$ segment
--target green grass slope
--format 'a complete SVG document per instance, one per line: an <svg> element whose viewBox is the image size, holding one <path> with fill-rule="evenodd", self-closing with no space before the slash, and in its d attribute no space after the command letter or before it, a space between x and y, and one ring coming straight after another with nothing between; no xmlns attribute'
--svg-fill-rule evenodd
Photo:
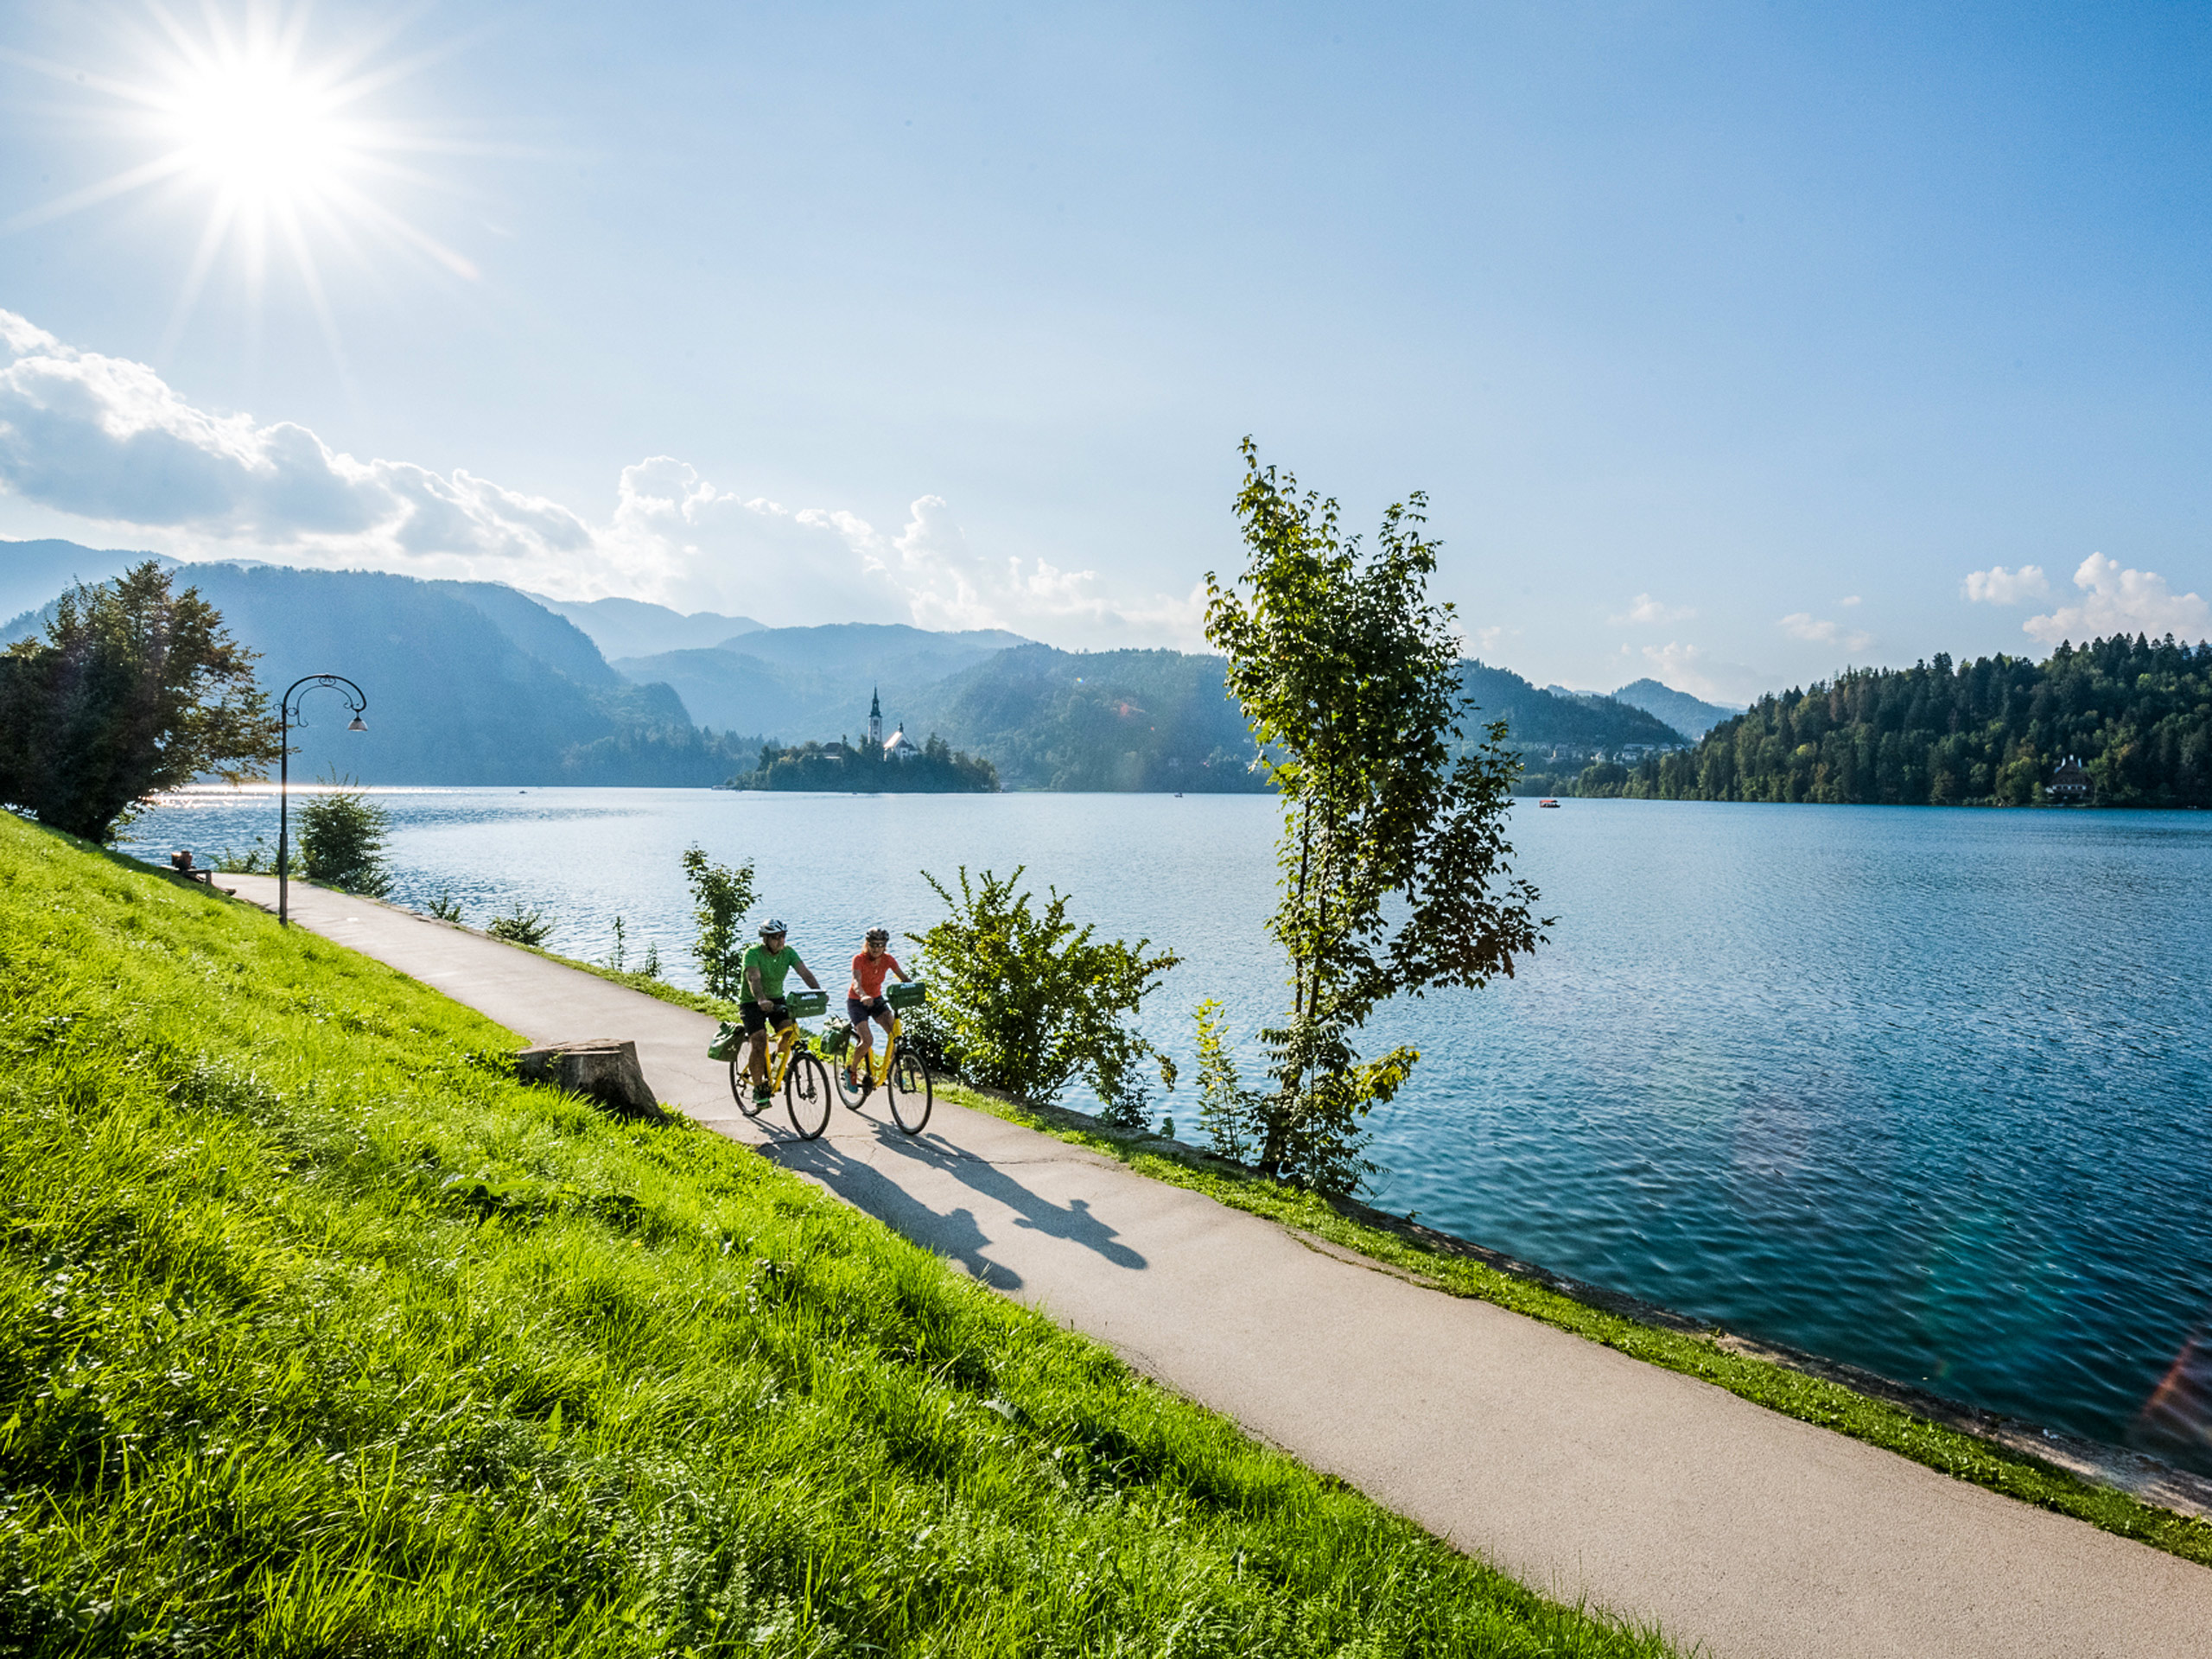
<svg viewBox="0 0 2212 1659"><path fill-rule="evenodd" d="M1531 1594L1129 1372L1107 1352L995 1296L745 1149L697 1128L624 1126L499 1071L514 1036L365 958L0 816L0 1651L44 1654L1599 1654L1662 1650Z"/></svg>

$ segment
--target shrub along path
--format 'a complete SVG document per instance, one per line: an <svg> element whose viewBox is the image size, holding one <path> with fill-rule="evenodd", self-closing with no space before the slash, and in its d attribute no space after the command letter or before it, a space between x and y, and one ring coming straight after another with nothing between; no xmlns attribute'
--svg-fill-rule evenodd
<svg viewBox="0 0 2212 1659"><path fill-rule="evenodd" d="M306 926L392 965L536 1040L627 1036L661 1098L798 1171L1000 1289L1111 1345L1135 1366L1550 1595L1607 1608L1720 1656L2162 1656L2212 1650L2212 1572L2075 1521L2029 1507L1492 1306L1412 1285L1186 1189L1144 1179L1108 1158L941 1099L926 1135L910 1141L876 1113L837 1113L830 1135L810 1145L791 1139L776 1109L757 1124L735 1115L722 1067L704 1057L712 1020L517 949L366 900L296 887L293 915ZM239 896L274 902L274 880L238 877Z"/></svg>

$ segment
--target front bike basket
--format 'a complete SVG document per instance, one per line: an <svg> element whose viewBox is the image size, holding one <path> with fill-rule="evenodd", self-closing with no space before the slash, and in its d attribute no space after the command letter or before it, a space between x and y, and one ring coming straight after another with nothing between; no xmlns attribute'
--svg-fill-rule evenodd
<svg viewBox="0 0 2212 1659"><path fill-rule="evenodd" d="M886 988L888 1005L894 1010L902 1010L920 1006L926 1001L926 987L920 980L903 982L894 982Z"/></svg>
<svg viewBox="0 0 2212 1659"><path fill-rule="evenodd" d="M736 1022L723 1020L719 1025L708 1051L708 1058L721 1061L731 1058L743 1041L745 1034L742 1026Z"/></svg>
<svg viewBox="0 0 2212 1659"><path fill-rule="evenodd" d="M789 993L785 999L788 1010L794 1019L804 1019L817 1017L825 1013L828 1007L828 993L821 990L798 990Z"/></svg>

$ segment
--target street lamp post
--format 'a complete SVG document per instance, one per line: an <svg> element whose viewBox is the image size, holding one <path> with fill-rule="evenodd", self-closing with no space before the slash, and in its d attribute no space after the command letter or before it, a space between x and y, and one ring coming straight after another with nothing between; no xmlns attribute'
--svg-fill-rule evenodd
<svg viewBox="0 0 2212 1659"><path fill-rule="evenodd" d="M353 682L341 676L323 674L303 677L288 688L280 705L280 835L277 853L280 925L289 925L288 886L289 872L289 729L292 723L307 724L299 714L299 702L306 690L326 686L340 690L353 715L346 729L356 732L367 730L361 716L365 709L365 696Z"/></svg>

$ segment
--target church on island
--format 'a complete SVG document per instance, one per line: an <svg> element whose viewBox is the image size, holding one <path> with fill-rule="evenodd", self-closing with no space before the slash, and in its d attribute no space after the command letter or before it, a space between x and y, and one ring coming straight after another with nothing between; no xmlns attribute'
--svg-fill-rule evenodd
<svg viewBox="0 0 2212 1659"><path fill-rule="evenodd" d="M868 741L869 747L887 760L908 761L922 756L925 752L906 737L902 728L894 731L887 741L883 736L883 720L878 690L873 689L868 727Z"/></svg>
<svg viewBox="0 0 2212 1659"><path fill-rule="evenodd" d="M988 760L955 750L933 734L925 744L916 745L899 727L886 738L879 688L872 690L864 741L855 746L844 737L834 742L810 741L791 747L771 741L761 747L758 768L730 779L724 786L741 790L774 790L857 793L995 792L1000 788L995 769Z"/></svg>

